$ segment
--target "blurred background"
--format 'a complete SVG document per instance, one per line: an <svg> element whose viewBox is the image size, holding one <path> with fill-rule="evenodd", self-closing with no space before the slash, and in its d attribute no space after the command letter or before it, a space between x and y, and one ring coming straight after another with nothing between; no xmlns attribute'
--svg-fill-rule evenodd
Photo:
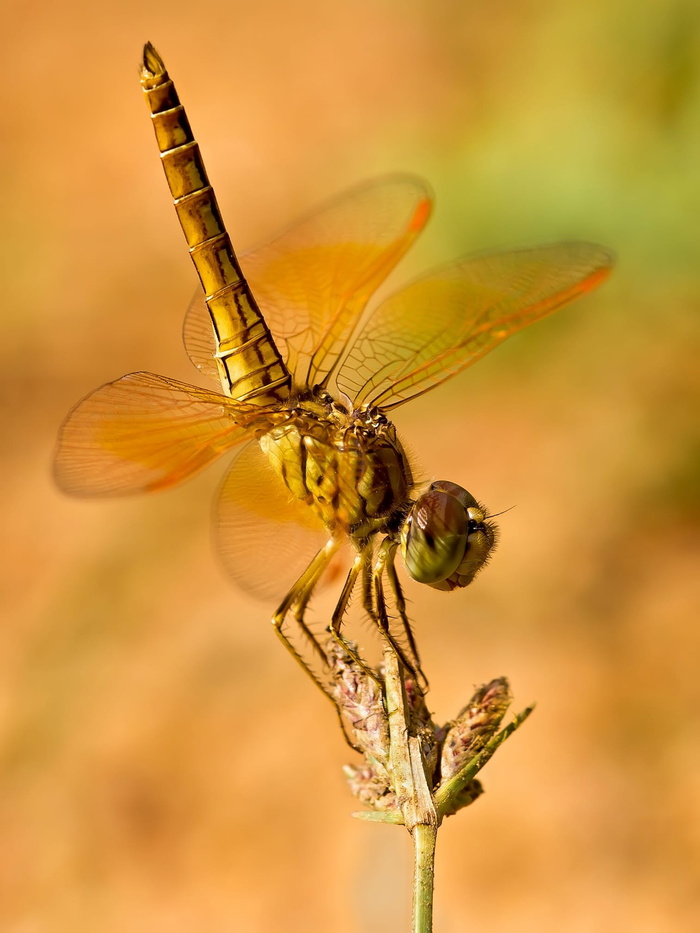
<svg viewBox="0 0 700 933"><path fill-rule="evenodd" d="M427 474L460 482L503 515L499 553L472 588L451 596L413 586L411 610L432 685L430 705L439 721L454 715L479 682L508 675L518 709L536 700L537 712L484 771L485 796L442 828L438 848L436 930L689 932L700 927L700 628L700 365L700 8L694 0L523 0L227 2L158 4L6 1L3 14L0 94L3 298L0 343L3 417L0 690L0 929L15 933L327 930L342 933L406 930L409 916L411 844L401 829L355 822L340 767L349 757L331 710L282 651L267 622L273 607L246 599L225 580L210 547L210 504L225 463L169 493L105 503L68 500L52 486L50 465L57 426L76 399L103 382L140 368L196 380L180 344L180 327L196 281L165 186L138 80L141 44L149 38L162 53L188 110L234 241L245 248L348 184L387 170L409 170L428 177L437 195L437 214L392 282L469 251L577 238L601 242L618 253L616 274L603 289L513 339L465 374L398 412L396 420Z"/></svg>

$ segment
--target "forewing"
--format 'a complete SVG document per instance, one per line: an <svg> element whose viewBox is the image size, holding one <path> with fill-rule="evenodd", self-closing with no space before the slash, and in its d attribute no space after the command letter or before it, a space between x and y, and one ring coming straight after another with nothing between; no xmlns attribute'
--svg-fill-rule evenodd
<svg viewBox="0 0 700 933"><path fill-rule="evenodd" d="M269 243L240 257L242 269L278 346L298 385L321 384L338 358L349 335L363 311L368 300L410 246L429 218L432 203L429 189L421 179L408 175L393 175L380 178L351 189L304 218ZM197 294L188 312L184 333L187 350L195 366L216 378L216 369L210 364L214 343L204 299Z"/></svg>
<svg viewBox="0 0 700 933"><path fill-rule="evenodd" d="M94 391L75 406L61 427L55 462L55 475L59 486L68 493L80 496L114 496L175 486L196 473L217 457L248 437L245 429L233 421L233 408L223 396L154 374L139 372L125 376Z"/></svg>
<svg viewBox="0 0 700 933"><path fill-rule="evenodd" d="M365 321L338 373L338 386L358 406L367 404L390 410L444 381L478 360L510 335L602 283L610 272L613 256L601 246L584 243L569 243L513 252L489 254L469 258L433 272L386 299Z"/></svg>
<svg viewBox="0 0 700 933"><path fill-rule="evenodd" d="M253 441L241 450L222 483L216 506L215 534L217 546L228 574L244 590L261 599L283 598L329 537L322 523L305 503L293 498L269 464L257 441Z"/></svg>

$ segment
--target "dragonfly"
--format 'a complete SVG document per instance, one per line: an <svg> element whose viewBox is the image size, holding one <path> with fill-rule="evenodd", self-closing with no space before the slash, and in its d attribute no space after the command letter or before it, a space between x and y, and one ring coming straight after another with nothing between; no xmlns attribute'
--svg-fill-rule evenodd
<svg viewBox="0 0 700 933"><path fill-rule="evenodd" d="M144 49L141 78L168 186L202 288L184 318L184 343L192 363L218 387L209 390L148 372L135 372L99 387L75 406L61 427L55 463L56 481L68 493L80 496L116 496L177 486L228 452L234 454L216 501L216 538L223 562L233 579L251 593L267 598L284 594L271 621L286 647L326 694L330 692L320 670L327 661L326 647L307 622L309 602L345 541L353 555L328 625L329 634L365 667L341 629L352 596L359 588L365 612L415 675L423 675L395 562L399 552L411 579L448 592L468 586L493 552L498 528L482 504L457 482L420 480L388 414L461 372L514 333L603 283L613 266L611 252L595 244L576 242L470 256L427 273L372 308L370 299L426 225L432 210L431 190L420 178L405 174L382 176L351 189L297 222L262 247L236 256L184 109L161 57L149 42Z"/></svg>

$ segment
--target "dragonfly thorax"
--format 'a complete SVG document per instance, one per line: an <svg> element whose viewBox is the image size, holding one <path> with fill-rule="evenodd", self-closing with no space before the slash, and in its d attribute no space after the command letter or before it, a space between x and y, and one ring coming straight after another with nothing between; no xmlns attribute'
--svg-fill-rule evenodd
<svg viewBox="0 0 700 933"><path fill-rule="evenodd" d="M298 396L293 407L278 414L275 425L260 438L260 443L274 470L292 494L309 505L332 533L341 531L359 540L396 525L396 517L407 509L408 495L413 482L410 464L393 424L375 409L349 410L326 394L310 393L306 398Z"/></svg>

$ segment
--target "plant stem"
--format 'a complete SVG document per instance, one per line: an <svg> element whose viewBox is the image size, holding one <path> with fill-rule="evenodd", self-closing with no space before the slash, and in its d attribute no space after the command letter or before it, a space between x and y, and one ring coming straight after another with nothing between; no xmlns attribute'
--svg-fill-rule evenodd
<svg viewBox="0 0 700 933"><path fill-rule="evenodd" d="M434 864L437 830L437 825L417 824L412 833L414 848L413 924L411 933L432 933L434 874Z"/></svg>
<svg viewBox="0 0 700 933"><path fill-rule="evenodd" d="M432 933L434 874L434 857L438 824L438 819L426 773L419 738L411 731L411 715L407 701L403 667L392 646L387 645L384 655L386 708L389 720L390 744L390 765L394 790L400 802L403 820L414 840L413 933Z"/></svg>

